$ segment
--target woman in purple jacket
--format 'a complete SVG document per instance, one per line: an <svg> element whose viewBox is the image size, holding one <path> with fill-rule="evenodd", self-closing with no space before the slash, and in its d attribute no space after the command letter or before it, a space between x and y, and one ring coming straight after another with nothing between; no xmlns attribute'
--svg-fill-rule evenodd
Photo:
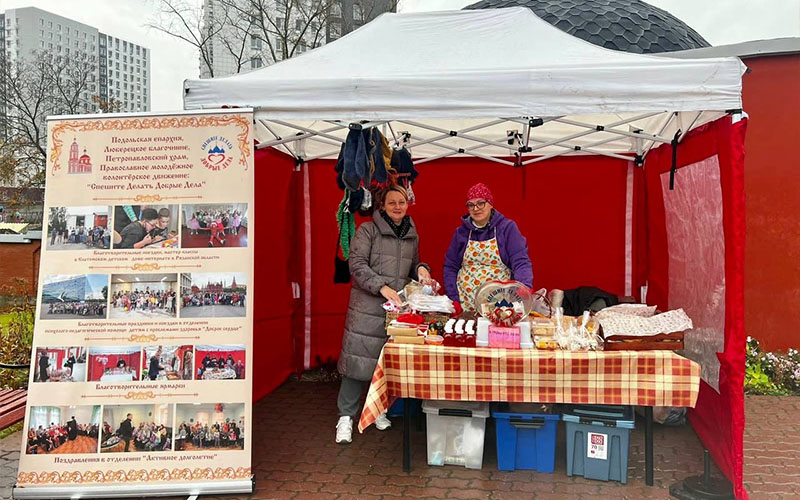
<svg viewBox="0 0 800 500"><path fill-rule="evenodd" d="M516 280L531 288L533 284L532 266L525 237L520 232L515 222L505 217L493 208L493 195L485 184L479 183L468 189L466 207L469 213L462 217L462 224L456 229L445 258L444 271L444 279L445 291L450 299L461 304L464 310L474 312L474 296L477 289L484 283L491 280L500 281Z"/></svg>

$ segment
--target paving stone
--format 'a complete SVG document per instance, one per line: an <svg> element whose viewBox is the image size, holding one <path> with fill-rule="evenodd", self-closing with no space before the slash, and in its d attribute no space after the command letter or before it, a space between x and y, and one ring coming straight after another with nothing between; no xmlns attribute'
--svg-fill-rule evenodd
<svg viewBox="0 0 800 500"><path fill-rule="evenodd" d="M226 497L232 499L264 500L347 499L372 500L471 498L496 500L541 499L579 500L592 498L635 499L667 499L669 484L702 471L702 446L691 427L667 427L656 425L654 430L656 487L647 487L644 482L644 449L643 422L639 421L631 436L628 485L566 476L565 434L563 428L559 430L555 472L550 474L527 471L498 471L492 425L488 426L483 470L472 470L454 466L434 467L426 465L425 432L412 432L412 470L410 474L403 472L401 462L402 438L402 420L398 418L392 431L357 434L353 444L341 447L333 442L338 386L330 383L288 382L254 406L254 422L270 421L268 436L253 441L269 444L255 447L253 469L257 477L257 490L252 496ZM787 436L800 436L800 397L784 398L764 396L746 396L745 483L752 500L787 500L800 498L800 455L794 442L783 438ZM0 440L0 499L8 499L17 471L21 432ZM283 410L285 406L309 400L315 404L302 404L302 420L321 423L314 426L304 424L302 441L307 448L293 444L299 441L294 430L297 416Z"/></svg>

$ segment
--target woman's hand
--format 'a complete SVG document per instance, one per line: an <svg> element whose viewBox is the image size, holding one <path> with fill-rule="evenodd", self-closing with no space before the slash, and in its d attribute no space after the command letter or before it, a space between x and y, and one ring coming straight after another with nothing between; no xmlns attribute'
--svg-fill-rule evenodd
<svg viewBox="0 0 800 500"><path fill-rule="evenodd" d="M398 306L402 305L402 301L399 296L397 292L393 289L386 285L384 285L380 290L380 294L386 299L394 304Z"/></svg>
<svg viewBox="0 0 800 500"><path fill-rule="evenodd" d="M418 266L417 271L418 281L422 282L424 280L430 280L431 278L430 272L429 272L427 268L423 266Z"/></svg>

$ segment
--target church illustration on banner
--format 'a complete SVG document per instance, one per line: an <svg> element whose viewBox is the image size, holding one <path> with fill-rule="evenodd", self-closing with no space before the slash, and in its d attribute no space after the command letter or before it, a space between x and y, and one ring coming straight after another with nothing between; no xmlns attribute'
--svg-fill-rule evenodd
<svg viewBox="0 0 800 500"><path fill-rule="evenodd" d="M70 149L70 153L68 165L68 174L90 174L92 171L92 165L91 160L84 147L83 154L79 158L79 146L74 138Z"/></svg>

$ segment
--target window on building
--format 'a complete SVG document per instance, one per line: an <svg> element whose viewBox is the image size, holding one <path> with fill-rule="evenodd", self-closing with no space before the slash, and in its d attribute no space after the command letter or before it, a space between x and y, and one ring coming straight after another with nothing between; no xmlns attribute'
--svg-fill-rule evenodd
<svg viewBox="0 0 800 500"><path fill-rule="evenodd" d="M57 24L57 31L61 32L60 31L62 30L62 28L61 24Z"/></svg>
<svg viewBox="0 0 800 500"><path fill-rule="evenodd" d="M123 55L123 62L127 62L127 56Z"/></svg>
<svg viewBox="0 0 800 500"><path fill-rule="evenodd" d="M251 49L260 50L262 46L261 43L261 39L256 35L251 35L251 40L250 38L251 44Z"/></svg>
<svg viewBox="0 0 800 500"><path fill-rule="evenodd" d="M276 50L281 51L283 50L283 43L281 39L277 39L275 44Z"/></svg>
<svg viewBox="0 0 800 500"><path fill-rule="evenodd" d="M68 27L66 27L66 34L69 35L70 33L70 28Z"/></svg>
<svg viewBox="0 0 800 500"><path fill-rule="evenodd" d="M53 25L52 21L48 21L48 28L52 28L53 26Z"/></svg>
<svg viewBox="0 0 800 500"><path fill-rule="evenodd" d="M44 30L40 30L40 37L43 38L44 38Z"/></svg>
<svg viewBox="0 0 800 500"><path fill-rule="evenodd" d="M40 18L39 20L40 22L40 26L44 26L44 19Z"/></svg>
<svg viewBox="0 0 800 500"><path fill-rule="evenodd" d="M45 42L42 40L40 40L40 48L44 48L45 46Z"/></svg>
<svg viewBox="0 0 800 500"><path fill-rule="evenodd" d="M364 17L364 12L362 6L357 3L353 5L353 17L354 21L358 22L362 22L365 20Z"/></svg>
<svg viewBox="0 0 800 500"><path fill-rule="evenodd" d="M341 18L342 16L342 7L340 2L339 1L335 1L331 6L331 15L335 17Z"/></svg>
<svg viewBox="0 0 800 500"><path fill-rule="evenodd" d="M279 31L283 31L284 29L284 25L285 19L282 17L280 17L276 19L276 26Z"/></svg>
<svg viewBox="0 0 800 500"><path fill-rule="evenodd" d="M51 41L53 38L53 33L51 32L48 33L48 37Z"/></svg>
<svg viewBox="0 0 800 500"><path fill-rule="evenodd" d="M297 31L301 31L303 28L303 20L301 19L296 19L295 22L295 28Z"/></svg>
<svg viewBox="0 0 800 500"><path fill-rule="evenodd" d="M253 57L250 62L251 64L251 69L256 69L261 67L262 66L262 62L260 58L258 57Z"/></svg>

